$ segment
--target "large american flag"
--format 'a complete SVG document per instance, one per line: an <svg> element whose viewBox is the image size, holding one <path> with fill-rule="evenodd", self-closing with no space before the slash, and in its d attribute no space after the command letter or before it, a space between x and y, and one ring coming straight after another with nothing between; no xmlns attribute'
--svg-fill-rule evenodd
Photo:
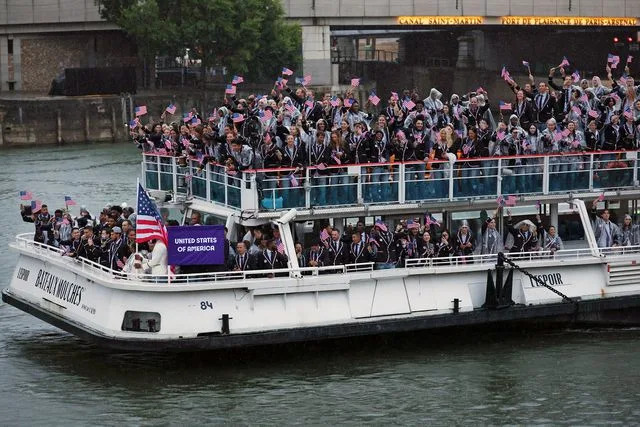
<svg viewBox="0 0 640 427"><path fill-rule="evenodd" d="M162 223L162 219L154 203L149 197L141 184L138 184L138 191L136 227L136 242L141 243L156 239L160 239L167 246L167 233L166 228Z"/></svg>

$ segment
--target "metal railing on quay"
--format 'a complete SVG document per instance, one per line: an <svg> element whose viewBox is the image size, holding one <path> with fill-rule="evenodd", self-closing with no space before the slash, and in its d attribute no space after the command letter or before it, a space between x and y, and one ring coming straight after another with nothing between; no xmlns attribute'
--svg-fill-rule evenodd
<svg viewBox="0 0 640 427"><path fill-rule="evenodd" d="M243 211L267 211L338 206L375 205L437 201L462 201L481 198L491 199L503 195L530 196L630 189L638 188L638 159L636 151L610 151L606 152L588 152L458 159L454 162L444 161L423 161L334 165L323 167L260 169L240 171L229 171L223 166L209 163L202 165L199 160L143 153L143 173L146 189L170 191L177 196L184 195Z"/></svg>

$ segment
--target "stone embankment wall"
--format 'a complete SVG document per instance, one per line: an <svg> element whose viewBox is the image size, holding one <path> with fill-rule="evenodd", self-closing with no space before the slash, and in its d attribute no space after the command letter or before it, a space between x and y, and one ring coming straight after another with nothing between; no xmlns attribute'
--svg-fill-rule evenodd
<svg viewBox="0 0 640 427"><path fill-rule="evenodd" d="M51 144L78 143L88 141L109 141L113 142L126 139L127 133L123 123L121 98L117 96L101 96L97 97L67 98L65 97L39 98L0 99L0 146L27 146Z"/></svg>
<svg viewBox="0 0 640 427"><path fill-rule="evenodd" d="M146 95L112 96L58 97L13 96L5 98L0 97L0 147L25 146L52 144L64 144L90 142L117 142L129 140L128 122L132 119L134 106L146 105L150 114L141 117L141 122L145 124L160 120L160 116L169 103L174 103L178 108L176 115L167 117L167 121L179 121L183 113L195 106L200 111L205 111L204 116L213 109L216 100L209 98L206 102L201 92L192 91L178 94L158 93Z"/></svg>

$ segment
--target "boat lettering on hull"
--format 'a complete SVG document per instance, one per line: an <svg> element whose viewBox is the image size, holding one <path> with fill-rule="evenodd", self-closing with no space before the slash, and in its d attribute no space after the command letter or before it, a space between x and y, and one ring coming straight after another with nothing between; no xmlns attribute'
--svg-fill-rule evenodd
<svg viewBox="0 0 640 427"><path fill-rule="evenodd" d="M547 285L557 286L558 285L566 285L563 281L561 273L550 273L552 274L547 274L535 275L536 278ZM542 287L542 285L536 282L533 278L529 278L531 287Z"/></svg>
<svg viewBox="0 0 640 427"><path fill-rule="evenodd" d="M30 275L30 270L20 267L16 276L16 278L24 281L28 281L29 273Z"/></svg>
<svg viewBox="0 0 640 427"><path fill-rule="evenodd" d="M85 290L84 287L68 281L41 269L40 268L34 286L57 298L66 302L79 306L82 299L82 294Z"/></svg>

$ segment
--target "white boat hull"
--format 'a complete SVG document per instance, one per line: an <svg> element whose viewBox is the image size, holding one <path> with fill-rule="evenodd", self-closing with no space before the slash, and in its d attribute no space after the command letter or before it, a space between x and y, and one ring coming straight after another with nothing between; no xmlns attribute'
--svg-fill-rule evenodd
<svg viewBox="0 0 640 427"><path fill-rule="evenodd" d="M640 307L640 266L636 266L638 254L616 256L613 263L605 257L584 257L522 261L522 267L578 302L568 304L548 289L537 285L520 271L514 271L513 296L514 306L501 310L484 310L487 270L494 267L489 264L466 264L463 270L458 266L421 267L328 275L177 284L139 282L98 275L71 259L63 257L40 257L18 247L20 255L10 286L3 291L3 300L52 324L82 337L110 347L140 350L159 349L208 349L250 346L458 326L537 319L572 321L640 323L636 310ZM143 325L136 330L125 330L126 312L142 313ZM157 313L159 317L153 332L146 328L144 313ZM453 312L455 298L459 301L459 313ZM227 334L222 318L229 317ZM621 314L612 317L607 312Z"/></svg>

